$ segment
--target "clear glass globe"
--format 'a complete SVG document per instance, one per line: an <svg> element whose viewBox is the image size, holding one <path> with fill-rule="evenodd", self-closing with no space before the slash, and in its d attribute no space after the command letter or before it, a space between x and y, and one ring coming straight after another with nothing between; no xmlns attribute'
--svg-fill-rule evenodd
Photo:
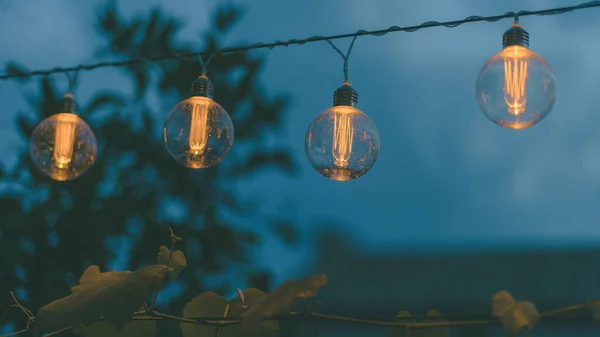
<svg viewBox="0 0 600 337"><path fill-rule="evenodd" d="M34 165L42 172L51 178L58 181L66 181L75 179L87 171L94 163L97 156L97 145L95 136L89 125L74 113L58 113L47 118L36 127L30 139L29 150Z"/></svg>
<svg viewBox="0 0 600 337"><path fill-rule="evenodd" d="M227 154L233 144L234 136L234 127L228 114L220 105L210 98L199 96L194 96L177 104L170 112L164 124L163 130L164 142L169 153L178 163L189 168L197 169L206 168L218 164Z"/></svg>
<svg viewBox="0 0 600 337"><path fill-rule="evenodd" d="M554 104L556 83L555 74L546 60L526 47L516 45L506 47L500 52L491 57L483 67L479 74L476 87L477 100L481 109L490 120L503 127L513 129L525 129L537 123L548 115Z"/></svg>
<svg viewBox="0 0 600 337"><path fill-rule="evenodd" d="M330 179L338 181L346 181L358 178L371 169L378 157L380 145L379 134L374 124L366 114L352 106L334 106L318 115L310 124L307 131L305 143L305 148L310 164L322 175Z"/></svg>

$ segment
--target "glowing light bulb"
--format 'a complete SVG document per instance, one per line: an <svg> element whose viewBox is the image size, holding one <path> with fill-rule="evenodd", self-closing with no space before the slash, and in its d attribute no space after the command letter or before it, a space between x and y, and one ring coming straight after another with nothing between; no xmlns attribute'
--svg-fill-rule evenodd
<svg viewBox="0 0 600 337"><path fill-rule="evenodd" d="M218 103L213 100L213 85L206 76L200 76L192 85L192 96L176 105L170 112L164 123L163 131L164 141L168 152L180 165L195 169L206 168L218 164L227 154L233 144L234 134L234 127L228 114Z"/></svg>
<svg viewBox="0 0 600 337"><path fill-rule="evenodd" d="M76 104L71 94L65 94L63 101L63 111L47 118L38 125L31 136L29 147L30 155L35 166L42 172L51 178L58 181L65 181L72 180L82 175L94 164L97 154L97 145L95 136L88 124L75 114Z"/></svg>
<svg viewBox="0 0 600 337"><path fill-rule="evenodd" d="M544 58L529 49L529 35L517 22L503 34L503 50L491 57L482 68L479 74L476 87L476 92L478 104L485 115L496 124L509 129L525 129L537 123L547 116L553 107L555 100L556 79L553 70Z"/></svg>
<svg viewBox="0 0 600 337"><path fill-rule="evenodd" d="M307 130L305 145L305 149L310 163L319 173L330 179L338 181L346 181L355 179L363 175L372 168L377 159L380 145L379 134L374 124L366 114L354 107L357 102L358 96L356 92L349 83L345 83L334 92L334 106L324 111L313 120Z"/></svg>

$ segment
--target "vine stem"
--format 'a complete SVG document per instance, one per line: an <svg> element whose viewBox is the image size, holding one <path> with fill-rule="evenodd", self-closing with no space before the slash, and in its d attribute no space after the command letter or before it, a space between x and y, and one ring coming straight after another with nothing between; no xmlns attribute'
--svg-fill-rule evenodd
<svg viewBox="0 0 600 337"><path fill-rule="evenodd" d="M543 317L549 317L558 315L564 313L581 309L585 308L588 306L585 304L576 304L578 305L573 305L549 311L541 314L540 316Z"/></svg>
<svg viewBox="0 0 600 337"><path fill-rule="evenodd" d="M48 337L56 335L61 333L64 332L71 330L73 327L74 326L69 326L64 328L48 334L44 336L47 337Z"/></svg>
<svg viewBox="0 0 600 337"><path fill-rule="evenodd" d="M292 313L285 315L273 317L263 317L264 320L299 319L319 319L359 324L373 326L396 327L407 329L420 328L444 327L490 326L499 324L499 320L475 320L453 321L421 322L393 322L340 316L324 314L309 311L304 313ZM147 310L134 313L132 320L170 320L188 324L212 326L219 328L242 323L242 319L218 317L214 318L191 318L181 317L160 312L153 309L147 308ZM541 314L540 317L555 317L564 313L586 308L587 304L577 304L549 311ZM0 335L0 337L8 337L18 335L26 332L30 330L30 326L35 318L28 313L32 312L18 304L22 310L28 317L28 321L26 327L19 331L7 334ZM45 336L52 336L69 330L74 327L69 326L53 332ZM578 316L564 318L584 318Z"/></svg>
<svg viewBox="0 0 600 337"><path fill-rule="evenodd" d="M28 332L29 328L25 328L23 329L22 330L11 333L0 335L0 337L6 337L18 335L22 333Z"/></svg>
<svg viewBox="0 0 600 337"><path fill-rule="evenodd" d="M24 313L30 320L34 320L35 319L33 313L28 309L21 305L20 303L14 294L13 291L10 291L10 294L15 303Z"/></svg>

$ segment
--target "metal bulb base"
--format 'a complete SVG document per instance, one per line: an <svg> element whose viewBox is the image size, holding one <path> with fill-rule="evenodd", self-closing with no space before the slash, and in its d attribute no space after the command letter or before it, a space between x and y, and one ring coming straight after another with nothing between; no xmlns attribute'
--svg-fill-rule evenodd
<svg viewBox="0 0 600 337"><path fill-rule="evenodd" d="M334 92L333 106L350 106L354 107L357 102L358 104L358 94L356 90L346 81L343 85Z"/></svg>
<svg viewBox="0 0 600 337"><path fill-rule="evenodd" d="M506 31L503 36L503 48L510 46L518 46L529 47L529 36L528 32L521 27L517 22L513 26Z"/></svg>
<svg viewBox="0 0 600 337"><path fill-rule="evenodd" d="M76 114L78 111L78 104L74 99L72 94L71 93L67 93L63 98L62 102L62 106L60 111L63 112Z"/></svg>
<svg viewBox="0 0 600 337"><path fill-rule="evenodd" d="M204 75L199 76L192 84L191 88L192 96L197 96L206 97L212 99L214 98L214 87L212 83L208 77Z"/></svg>

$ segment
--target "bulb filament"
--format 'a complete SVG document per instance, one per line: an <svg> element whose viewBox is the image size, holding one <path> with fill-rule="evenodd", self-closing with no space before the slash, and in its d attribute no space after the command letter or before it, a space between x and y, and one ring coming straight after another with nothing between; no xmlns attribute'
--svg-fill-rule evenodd
<svg viewBox="0 0 600 337"><path fill-rule="evenodd" d="M205 149L207 144L209 134L208 129L208 111L209 105L205 102L199 102L195 104L194 103L191 116L190 135L189 139L190 151L195 155L199 155L204 154Z"/></svg>
<svg viewBox="0 0 600 337"><path fill-rule="evenodd" d="M54 142L53 157L55 166L60 169L67 169L72 160L74 149L75 135L77 116L70 113L62 113L57 115L57 120L54 138Z"/></svg>
<svg viewBox="0 0 600 337"><path fill-rule="evenodd" d="M353 111L347 107L339 106L335 108L332 152L334 159L334 165L341 168L346 168L352 152L353 138L354 129L353 126Z"/></svg>
<svg viewBox="0 0 600 337"><path fill-rule="evenodd" d="M519 46L510 46L505 49L504 67L505 75L505 101L508 106L508 112L514 115L519 115L525 111L526 99L526 82L528 74L527 48Z"/></svg>

